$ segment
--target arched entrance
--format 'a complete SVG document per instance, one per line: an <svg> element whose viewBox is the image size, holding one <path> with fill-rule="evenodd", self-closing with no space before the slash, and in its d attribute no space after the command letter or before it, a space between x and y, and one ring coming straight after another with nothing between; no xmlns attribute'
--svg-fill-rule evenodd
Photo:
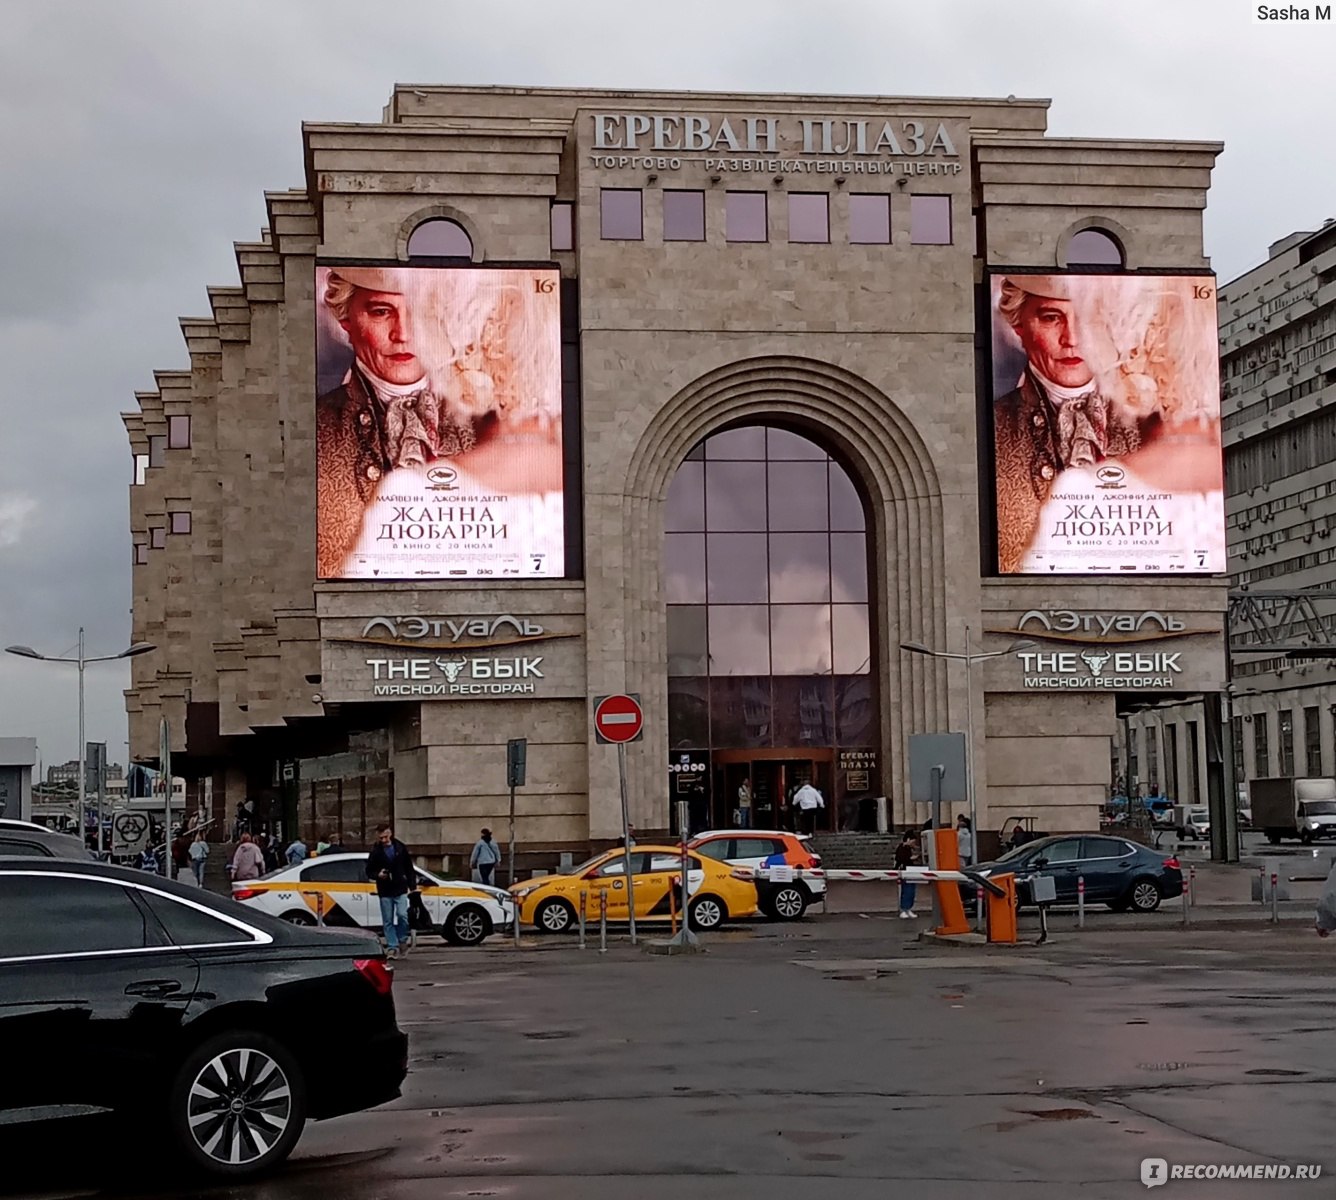
<svg viewBox="0 0 1336 1200"><path fill-rule="evenodd" d="M665 504L663 584L667 621L669 775L672 799L689 799L693 829L736 825L747 797L752 826L812 829L853 828L868 821L871 798L881 793L880 730L867 511L847 469L811 437L779 425L755 423L717 431L695 446L676 470ZM805 783L815 784L827 807L807 816L794 810L792 796Z"/></svg>

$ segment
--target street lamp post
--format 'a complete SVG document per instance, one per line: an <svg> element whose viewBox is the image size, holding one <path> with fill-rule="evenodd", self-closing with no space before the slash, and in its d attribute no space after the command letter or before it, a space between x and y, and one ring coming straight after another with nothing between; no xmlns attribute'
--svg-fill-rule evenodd
<svg viewBox="0 0 1336 1200"><path fill-rule="evenodd" d="M84 671L87 664L132 657L155 650L156 645L145 642L137 642L117 654L89 657L85 653L85 631L81 626L78 633L78 648L76 657L45 655L27 646L17 645L5 647L6 652L22 657L49 662L76 663L78 671L78 804L76 823L79 839L84 838L86 787L85 698L84 685ZM100 854L104 849L104 836L101 813L99 811L98 830L98 847Z"/></svg>
<svg viewBox="0 0 1336 1200"><path fill-rule="evenodd" d="M972 694L972 668L976 662L980 662L1033 648L1037 643L1027 639L1015 640L1003 650L975 653L970 653L970 627L965 625L965 654L935 650L920 642L906 642L900 644L900 648L907 652L940 659L960 661L966 664L967 737L966 764L967 798L970 811L972 842L976 861L978 856L978 838L977 801L973 768L974 736ZM978 897L980 913L982 910L982 891Z"/></svg>

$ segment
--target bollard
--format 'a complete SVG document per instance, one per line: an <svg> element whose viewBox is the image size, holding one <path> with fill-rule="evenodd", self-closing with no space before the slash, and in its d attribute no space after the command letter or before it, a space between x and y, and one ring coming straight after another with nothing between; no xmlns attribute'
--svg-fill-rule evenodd
<svg viewBox="0 0 1336 1200"><path fill-rule="evenodd" d="M606 953L607 949L607 923L606 919L607 897L605 892L600 891L599 898L599 904L600 912L599 916L600 932L600 954Z"/></svg>
<svg viewBox="0 0 1336 1200"><path fill-rule="evenodd" d="M1263 865L1258 867L1259 873L1259 902L1265 906L1266 900L1266 867Z"/></svg>
<svg viewBox="0 0 1336 1200"><path fill-rule="evenodd" d="M1273 924L1278 924L1278 874L1274 869L1271 874L1271 905L1272 911L1271 920Z"/></svg>
<svg viewBox="0 0 1336 1200"><path fill-rule="evenodd" d="M1182 893L1182 923L1184 927L1188 927L1190 920L1190 907L1191 903L1190 888L1185 886Z"/></svg>
<svg viewBox="0 0 1336 1200"><path fill-rule="evenodd" d="M1189 875L1187 893L1189 905L1195 905L1195 865L1190 864L1189 869Z"/></svg>
<svg viewBox="0 0 1336 1200"><path fill-rule="evenodd" d="M586 923L587 893L582 891L579 898L579 908L578 912L579 926L579 948L582 950L586 949Z"/></svg>
<svg viewBox="0 0 1336 1200"><path fill-rule="evenodd" d="M1078 929L1085 929L1085 883L1084 876L1078 876L1077 885L1078 913Z"/></svg>
<svg viewBox="0 0 1336 1200"><path fill-rule="evenodd" d="M669 892L668 896L669 900L671 931L671 935L675 937L677 933L677 912L676 899L674 888L680 885L680 880L676 878L670 881Z"/></svg>

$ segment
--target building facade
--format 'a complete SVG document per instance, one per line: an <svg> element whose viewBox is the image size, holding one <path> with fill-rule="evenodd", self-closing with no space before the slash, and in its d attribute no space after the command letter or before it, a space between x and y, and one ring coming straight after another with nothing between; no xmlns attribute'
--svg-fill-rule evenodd
<svg viewBox="0 0 1336 1200"><path fill-rule="evenodd" d="M1319 593L1310 598L1300 620L1284 622L1285 592L1336 587L1336 405L1336 350L1336 222L1327 221L1320 230L1293 233L1271 245L1266 262L1219 288L1219 314L1228 550L1231 586L1271 615L1258 622L1288 643L1329 641L1336 607ZM1265 652L1261 633L1242 611L1232 630L1231 738L1235 780L1244 796L1248 779L1271 776L1336 776L1336 670L1331 659ZM1192 803L1207 803L1201 765L1207 752L1205 712L1202 703L1156 705L1129 717L1118 756L1143 788Z"/></svg>
<svg viewBox="0 0 1336 1200"><path fill-rule="evenodd" d="M862 821L871 797L887 795L897 823L922 818L909 793L910 735L969 727L981 825L1025 812L1050 829L1092 828L1111 785L1109 745L1129 696L1187 696L1222 686L1224 587L1205 560L1125 578L1006 563L1016 518L995 498L989 285L1067 294L1067 273L1203 277L1201 217L1218 144L1048 138L1046 101L398 87L378 124L304 126L305 187L267 194L269 227L236 249L242 285L209 289L210 314L182 320L190 367L160 372L125 420L133 452L134 635L161 648L133 661L128 701L133 758L153 761L161 716L171 727L174 769L226 816L244 796L312 836L338 829L354 842L383 814L425 853L453 854L507 815L506 741L528 739L528 776L517 797L519 847L541 858L613 841L622 830L617 758L592 732L591 697L630 691L644 703L644 737L627 751L629 810L638 831L668 828L672 799L689 800L694 824L730 822L745 781L759 822L786 821L793 788L811 778L829 799L825 823ZM551 337L523 370L551 370L553 387L520 395L488 342L525 322L551 322ZM412 319L415 352L362 357L363 317L389 331ZM1056 470L1038 451L1024 465L1033 527ZM494 285L489 319L441 335L465 299ZM510 507L519 445L543 503ZM443 382L427 420L413 378L393 379L395 362ZM968 665L901 650L904 642L991 658ZM473 559L437 572L423 537ZM542 553L497 558L493 550L522 532ZM460 474L494 494L457 501ZM1024 411L1024 438L1039 438L1045 417ZM450 343L437 362L422 348L435 335ZM446 312L433 336L422 333L427 312Z"/></svg>

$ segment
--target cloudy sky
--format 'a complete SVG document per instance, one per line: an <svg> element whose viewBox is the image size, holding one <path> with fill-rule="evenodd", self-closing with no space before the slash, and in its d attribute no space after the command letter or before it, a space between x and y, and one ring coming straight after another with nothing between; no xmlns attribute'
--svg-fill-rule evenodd
<svg viewBox="0 0 1336 1200"><path fill-rule="evenodd" d="M118 413L134 406L133 391L152 386L152 369L187 366L176 318L207 313L205 286L237 282L231 242L255 237L264 219L262 192L302 183L300 121L377 121L394 82L1050 97L1052 134L1224 140L1207 215L1207 250L1223 280L1264 259L1267 242L1336 215L1336 164L1322 124L1336 107L1336 26L1261 24L1245 0L793 0L676 0L667 5L573 0L398 0L234 0L208 5L169 0L11 0L0 45L0 218L5 232L0 310L0 404L8 468L0 478L0 646L23 642L51 655L71 652L82 623L91 653L114 653L128 643L130 586L127 488L132 464ZM37 736L45 763L77 754L75 670L0 655L0 736ZM88 736L125 760L124 664L88 668Z"/></svg>

